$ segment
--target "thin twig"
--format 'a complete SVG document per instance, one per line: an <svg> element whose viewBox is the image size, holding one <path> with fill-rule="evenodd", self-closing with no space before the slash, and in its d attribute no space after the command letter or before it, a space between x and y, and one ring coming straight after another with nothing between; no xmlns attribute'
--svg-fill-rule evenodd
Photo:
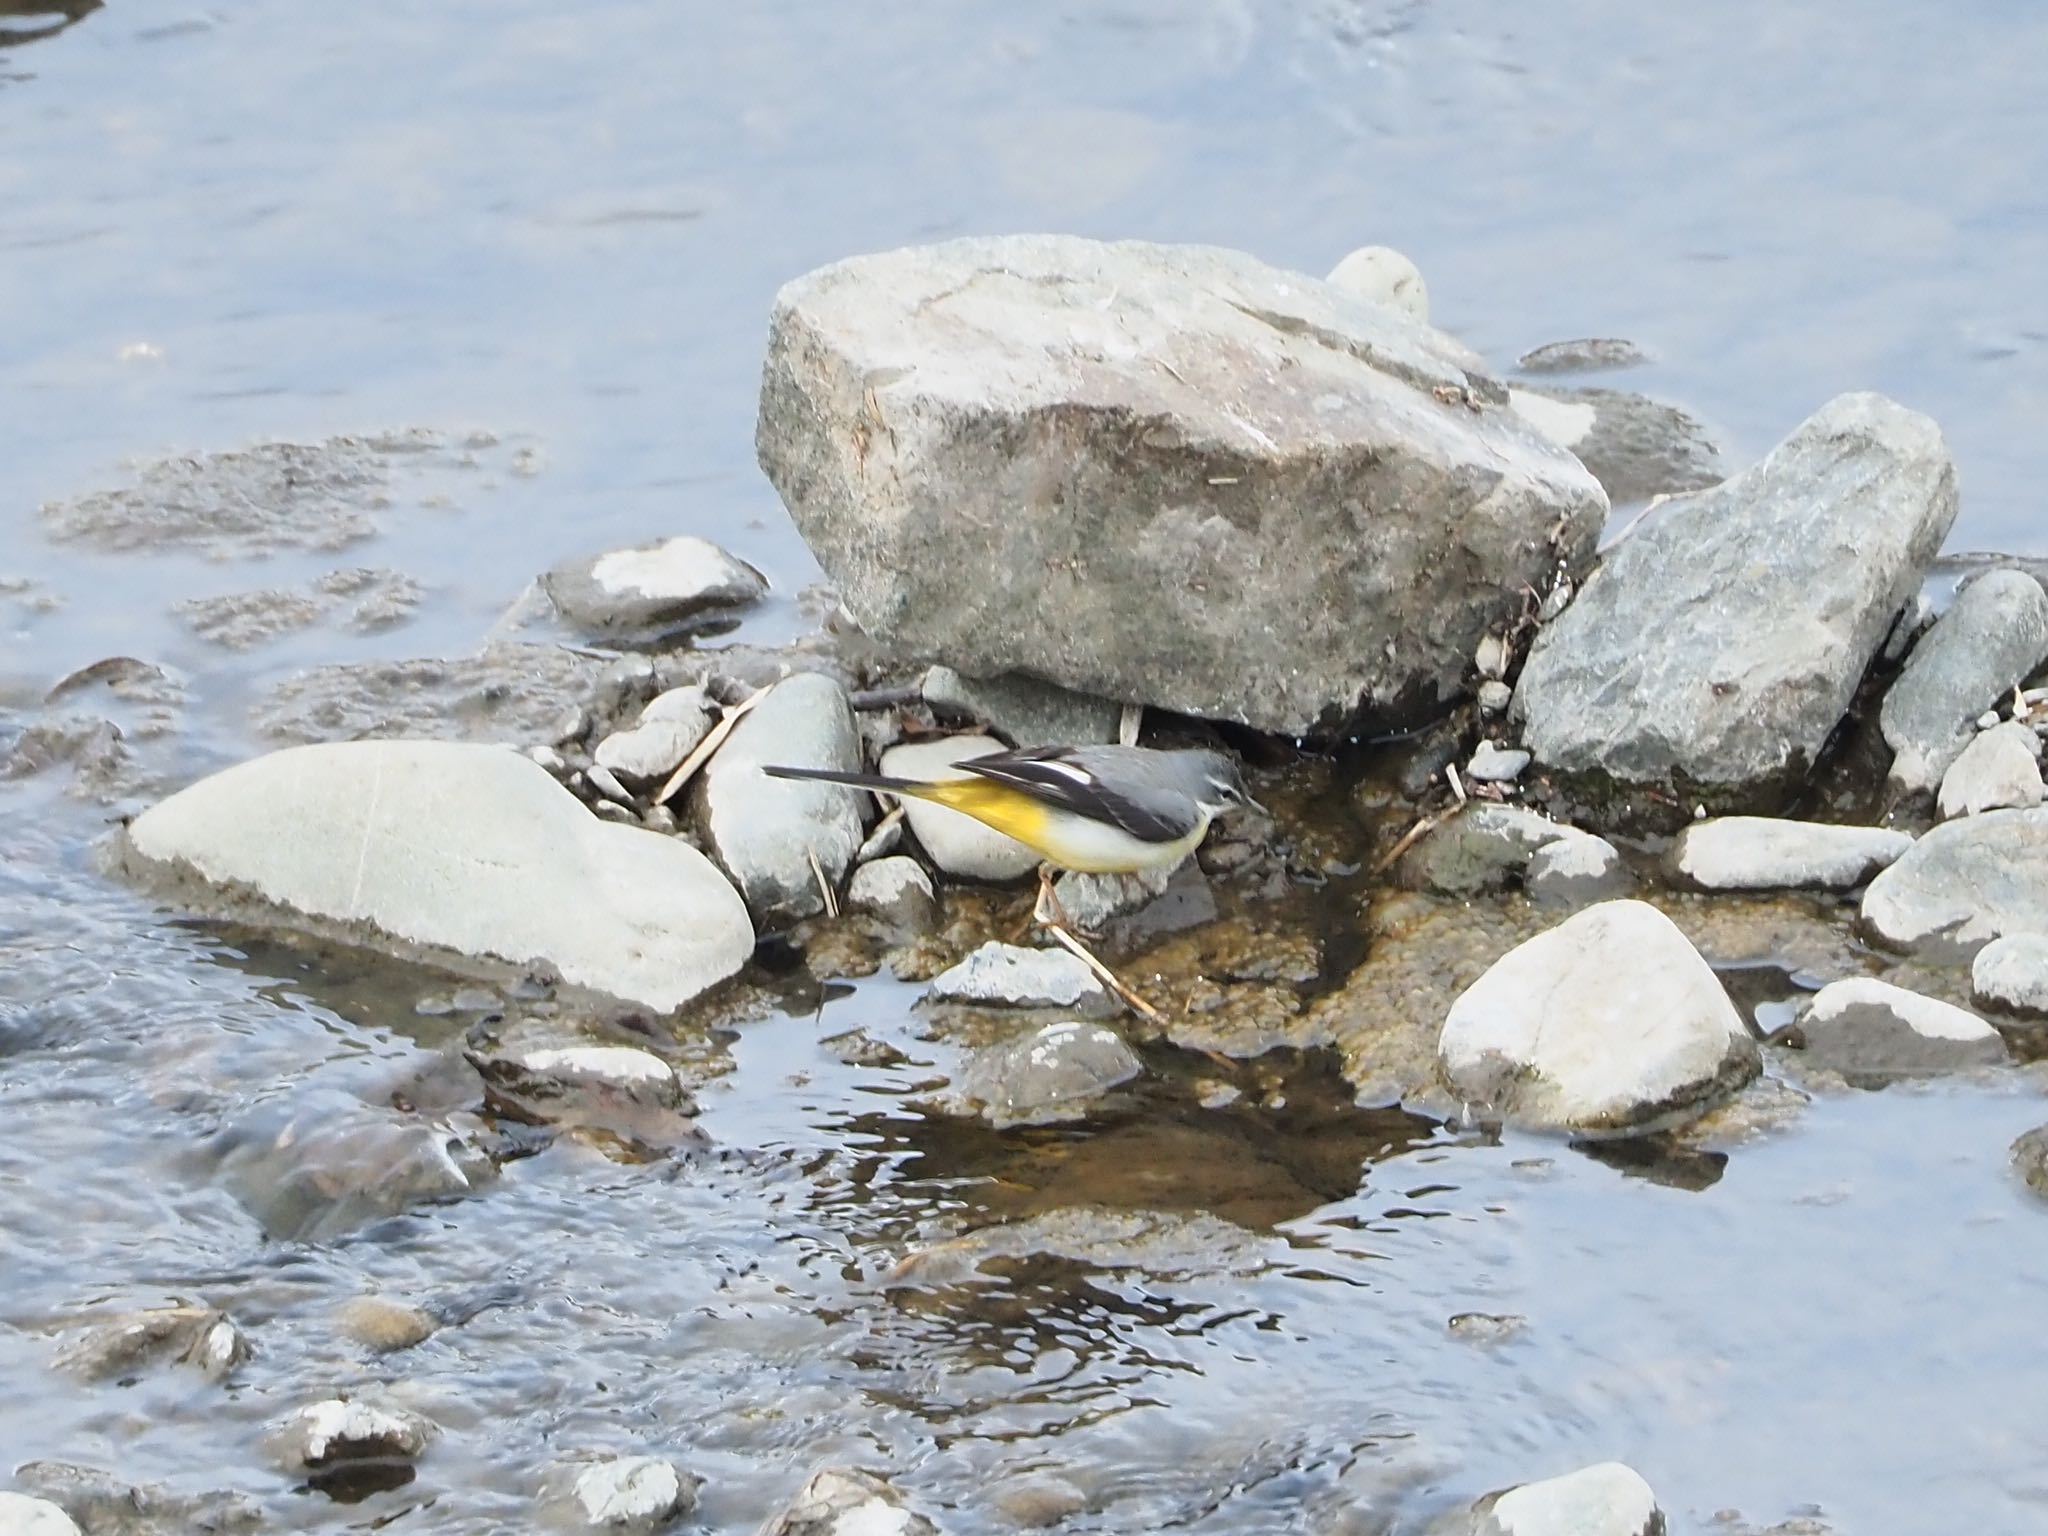
<svg viewBox="0 0 2048 1536"><path fill-rule="evenodd" d="M836 918L840 916L840 907L835 890L827 879L814 850L806 847L806 857L822 897L827 918Z"/></svg>
<svg viewBox="0 0 2048 1536"><path fill-rule="evenodd" d="M1389 849L1374 865L1373 874L1383 873L1423 837L1433 830L1444 818L1440 815L1429 815L1422 818Z"/></svg>
<svg viewBox="0 0 2048 1536"><path fill-rule="evenodd" d="M651 802L655 805L664 805L679 791L725 741L739 721L765 697L769 690L764 686L737 704L723 707L722 717L665 783Z"/></svg>
<svg viewBox="0 0 2048 1536"><path fill-rule="evenodd" d="M1045 930L1053 939L1081 959L1095 975L1136 1013L1150 1023L1164 1024L1164 1016L1152 1005L1124 983L1084 945L1063 927L1057 924L1047 924Z"/></svg>
<svg viewBox="0 0 2048 1536"><path fill-rule="evenodd" d="M1467 793L1455 763L1448 763L1444 766L1448 783L1459 805L1463 806L1467 799Z"/></svg>
<svg viewBox="0 0 2048 1536"><path fill-rule="evenodd" d="M1119 742L1124 746L1136 746L1141 731L1145 705L1134 703L1126 703L1123 707L1119 722Z"/></svg>

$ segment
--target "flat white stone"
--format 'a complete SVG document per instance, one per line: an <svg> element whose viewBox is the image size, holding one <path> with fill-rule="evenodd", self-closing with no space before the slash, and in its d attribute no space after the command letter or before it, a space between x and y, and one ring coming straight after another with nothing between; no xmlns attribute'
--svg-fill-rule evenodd
<svg viewBox="0 0 2048 1536"><path fill-rule="evenodd" d="M536 1049L522 1053L515 1059L526 1070L536 1074L597 1081L627 1087L665 1086L676 1081L673 1069L653 1053L628 1046L580 1046Z"/></svg>
<svg viewBox="0 0 2048 1536"><path fill-rule="evenodd" d="M996 942L985 943L929 983L925 997L935 1001L1022 1007L1105 1010L1112 1006L1107 991L1079 958L1062 949L1035 949Z"/></svg>
<svg viewBox="0 0 2048 1536"><path fill-rule="evenodd" d="M1859 1007L1883 1009L1913 1031L1926 1039L1971 1042L1998 1039L1997 1031L1985 1021L1959 1007L1871 977L1856 977L1828 984L1815 995L1804 1016L1809 1023L1835 1022L1850 1010Z"/></svg>
<svg viewBox="0 0 2048 1536"><path fill-rule="evenodd" d="M1706 890L1760 890L1798 888L1849 889L1865 882L1912 847L1912 836L1892 829L1807 822L1780 818L1733 816L1697 822L1687 827L1675 842L1670 856L1672 866L1686 882Z"/></svg>

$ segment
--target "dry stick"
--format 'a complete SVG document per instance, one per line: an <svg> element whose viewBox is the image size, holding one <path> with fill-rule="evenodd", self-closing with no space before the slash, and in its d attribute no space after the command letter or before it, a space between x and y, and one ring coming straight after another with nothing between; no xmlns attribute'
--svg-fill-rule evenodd
<svg viewBox="0 0 2048 1536"><path fill-rule="evenodd" d="M814 850L806 847L806 857L824 902L826 917L836 919L840 914L840 909L836 893L826 877Z"/></svg>
<svg viewBox="0 0 2048 1536"><path fill-rule="evenodd" d="M1389 849L1374 865L1373 873L1378 874L1383 872L1440 823L1445 818L1441 815L1430 815L1422 818Z"/></svg>
<svg viewBox="0 0 2048 1536"><path fill-rule="evenodd" d="M721 718L664 784L652 803L656 805L665 805L725 741L739 721L763 699L769 690L764 686L736 705L723 707Z"/></svg>
<svg viewBox="0 0 2048 1536"><path fill-rule="evenodd" d="M1084 945L1059 924L1047 924L1046 931L1053 939L1079 958L1107 986L1135 1012L1148 1021L1156 1024L1165 1022L1164 1017L1156 1008L1124 983Z"/></svg>

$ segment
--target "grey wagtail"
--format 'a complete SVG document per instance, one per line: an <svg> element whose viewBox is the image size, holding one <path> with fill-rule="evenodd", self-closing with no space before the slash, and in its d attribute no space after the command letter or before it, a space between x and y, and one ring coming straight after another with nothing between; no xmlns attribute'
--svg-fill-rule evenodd
<svg viewBox="0 0 2048 1536"><path fill-rule="evenodd" d="M969 758L955 765L970 777L946 780L912 780L875 774L765 765L762 771L773 777L841 784L934 803L964 813L1030 847L1051 865L1085 873L1132 874L1174 867L1201 842L1214 818L1240 807L1261 809L1246 791L1234 760L1219 752L1199 749L1169 751L1131 746L1042 747Z"/></svg>

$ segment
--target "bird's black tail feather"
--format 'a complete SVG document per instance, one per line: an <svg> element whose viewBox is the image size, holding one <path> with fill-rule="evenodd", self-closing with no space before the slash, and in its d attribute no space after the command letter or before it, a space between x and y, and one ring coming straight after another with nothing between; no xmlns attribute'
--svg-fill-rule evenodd
<svg viewBox="0 0 2048 1536"><path fill-rule="evenodd" d="M914 793L922 787L914 781L877 774L763 764L761 771L771 777L791 780L823 782L899 794Z"/></svg>

